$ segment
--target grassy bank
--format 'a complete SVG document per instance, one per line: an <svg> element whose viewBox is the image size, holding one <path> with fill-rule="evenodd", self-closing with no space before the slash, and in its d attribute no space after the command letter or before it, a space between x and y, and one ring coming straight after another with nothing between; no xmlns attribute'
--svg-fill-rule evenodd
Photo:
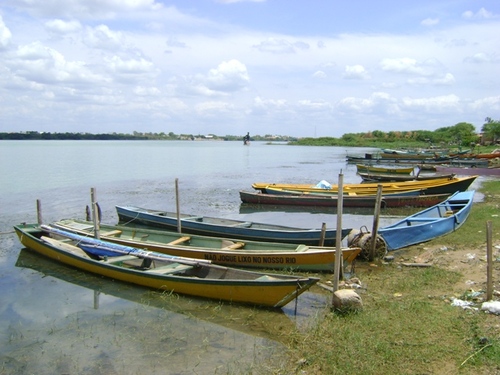
<svg viewBox="0 0 500 375"><path fill-rule="evenodd" d="M326 310L314 328L306 333L295 332L285 339L288 347L287 360L280 365L269 366L266 372L278 374L492 374L500 374L500 317L479 311L467 310L451 305L452 297L465 299L469 292L463 280L464 274L435 265L427 268L402 267L396 263L379 263L375 265L358 264L355 275L360 278L365 289L359 291L364 307L363 312L341 315ZM485 225L489 219L493 224L493 245L500 245L500 181L483 183L484 201L473 206L469 219L457 232L431 242L424 245L455 250L486 251ZM497 259L493 275L495 290L500 290L500 263ZM403 257L423 251L421 246L415 246L402 251Z"/></svg>

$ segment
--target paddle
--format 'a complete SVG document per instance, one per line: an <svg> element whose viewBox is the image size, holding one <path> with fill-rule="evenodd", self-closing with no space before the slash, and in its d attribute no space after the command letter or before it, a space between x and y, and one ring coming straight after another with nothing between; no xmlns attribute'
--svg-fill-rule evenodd
<svg viewBox="0 0 500 375"><path fill-rule="evenodd" d="M93 238L83 236L69 232L46 225L41 225L41 227L44 231L77 241L77 246L81 247L85 247L85 250L95 255L102 256L134 255L140 258L145 259L169 261L193 266L205 264L210 264L211 260L195 259L169 255L161 253L148 251L127 246L107 242Z"/></svg>

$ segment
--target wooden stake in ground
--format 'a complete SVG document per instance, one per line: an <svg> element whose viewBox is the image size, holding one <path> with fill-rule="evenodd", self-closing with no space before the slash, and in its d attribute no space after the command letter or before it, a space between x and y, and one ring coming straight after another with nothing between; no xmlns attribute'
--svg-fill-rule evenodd
<svg viewBox="0 0 500 375"><path fill-rule="evenodd" d="M324 246L324 242L326 234L326 223L322 223L321 232L320 240L319 242L319 246Z"/></svg>
<svg viewBox="0 0 500 375"><path fill-rule="evenodd" d="M177 229L178 233L181 233L182 231L180 216L180 212L179 193L178 182L178 178L176 178L175 181L176 202L177 221Z"/></svg>
<svg viewBox="0 0 500 375"><path fill-rule="evenodd" d="M42 223L42 213L41 202L38 198L36 202L37 208L37 216L38 224L41 225Z"/></svg>
<svg viewBox="0 0 500 375"><path fill-rule="evenodd" d="M91 203L93 216L94 230L94 236L96 239L100 239L100 218L98 214L98 209L96 199L96 192L95 188L91 188Z"/></svg>
<svg viewBox="0 0 500 375"><path fill-rule="evenodd" d="M487 241L487 285L486 300L491 302L493 294L493 281L492 277L493 265L492 239L492 222L488 220L486 225Z"/></svg>
<svg viewBox="0 0 500 375"><path fill-rule="evenodd" d="M380 183L377 187L377 193L375 207L374 218L372 232L372 239L370 251L369 256L369 261L373 261L375 257L376 247L377 243L378 227L382 197L382 191L383 187Z"/></svg>
<svg viewBox="0 0 500 375"><path fill-rule="evenodd" d="M341 170L338 179L338 188L337 219L336 244L334 278L334 292L338 290L340 275L341 271L342 255L342 222L343 200L343 175Z"/></svg>

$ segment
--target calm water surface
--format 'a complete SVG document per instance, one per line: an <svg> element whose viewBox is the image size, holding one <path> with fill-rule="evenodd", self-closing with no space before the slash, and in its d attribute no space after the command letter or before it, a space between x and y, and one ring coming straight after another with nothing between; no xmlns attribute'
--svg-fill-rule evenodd
<svg viewBox="0 0 500 375"><path fill-rule="evenodd" d="M253 181L318 183L322 179L336 184L339 173L344 173L344 183L359 182L354 166L345 164L345 155L362 155L367 149L273 145L255 142L246 148L239 142L213 142L41 141L0 141L0 148L0 337L0 374L61 374L65 373L94 374L193 374L248 373L258 367L262 360L282 351L280 334L296 327L305 330L323 310L327 302L323 293L314 289L278 312L225 304L156 292L105 279L65 267L24 250L11 230L15 223L36 221L36 199L41 200L44 222L68 218L85 218L85 207L90 204L90 189L95 187L105 223L117 223L115 205L134 205L151 208L175 210L175 180L178 179L180 207L183 212L307 227L336 226L335 211L251 207L240 203L238 190L250 190ZM362 212L346 213L342 219L345 227L372 226L370 210ZM383 218L380 223L390 222L391 218Z"/></svg>

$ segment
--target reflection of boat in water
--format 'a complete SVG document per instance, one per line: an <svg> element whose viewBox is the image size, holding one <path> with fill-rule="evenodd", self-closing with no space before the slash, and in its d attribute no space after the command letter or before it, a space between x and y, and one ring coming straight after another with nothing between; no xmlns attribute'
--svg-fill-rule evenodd
<svg viewBox="0 0 500 375"><path fill-rule="evenodd" d="M15 267L28 268L40 273L45 277L51 277L87 289L94 295L93 302L93 308L98 309L102 295L108 295L120 299L165 310L192 318L219 325L225 328L230 329L254 336L275 340L283 336L275 334L274 329L295 329L295 323L281 309L252 309L251 313L259 317L248 325L249 308L245 306L229 304L222 305L216 302L200 298L182 296L172 293L153 291L144 287L135 286L119 281L110 282L106 279L96 275L78 270L60 263L55 262L28 249L21 249ZM295 303L293 301L283 309L288 312L293 312Z"/></svg>

